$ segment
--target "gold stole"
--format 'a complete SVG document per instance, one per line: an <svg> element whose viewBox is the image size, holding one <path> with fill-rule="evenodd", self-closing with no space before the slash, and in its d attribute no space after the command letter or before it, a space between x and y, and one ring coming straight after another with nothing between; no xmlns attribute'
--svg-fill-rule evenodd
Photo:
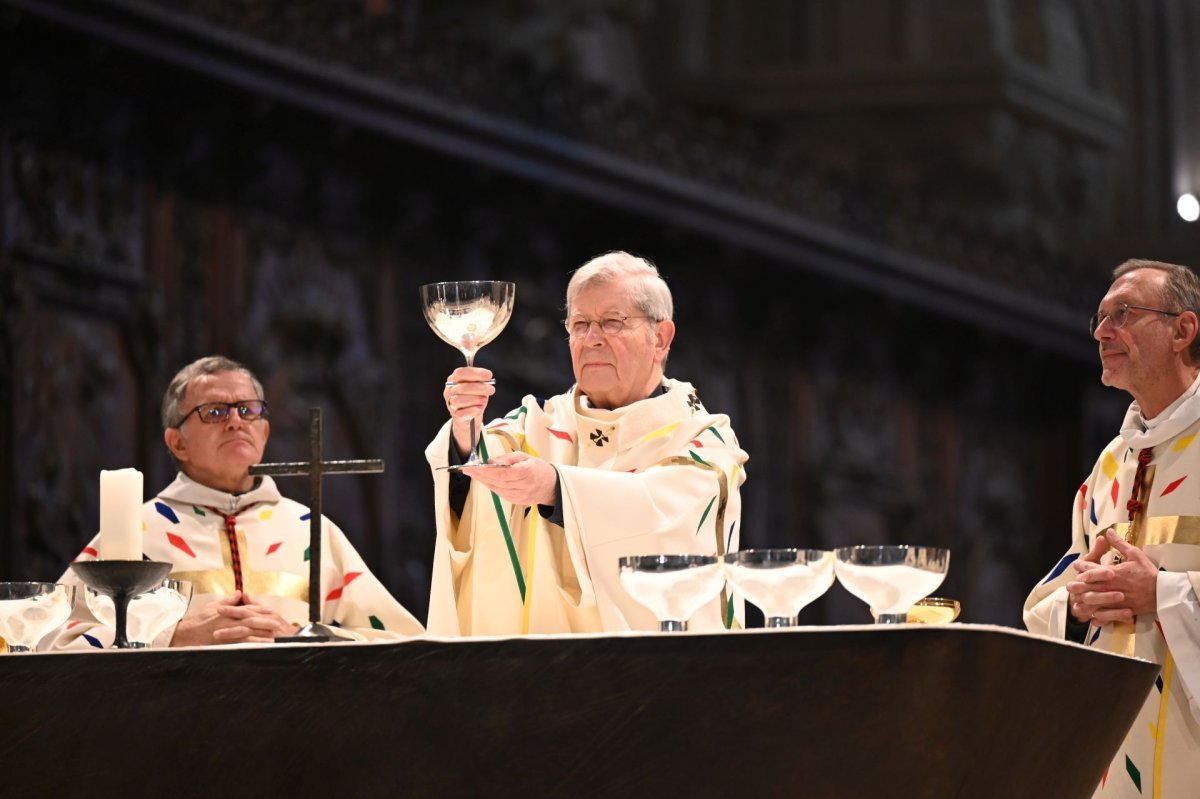
<svg viewBox="0 0 1200 799"><path fill-rule="evenodd" d="M246 561L249 548L245 533L239 528L236 533L243 566L242 573L243 590L253 599L260 595L269 596L289 597L307 603L309 578L288 572L271 572L249 571ZM193 595L214 594L225 596L232 594L236 587L233 567L231 546L226 530L222 527L219 534L223 565L216 569L171 572L169 578L192 581Z"/></svg>
<svg viewBox="0 0 1200 799"><path fill-rule="evenodd" d="M1200 545L1200 516L1160 516L1147 518L1148 499L1154 480L1154 466L1147 464L1139 497L1140 508L1130 522L1113 525L1114 530L1131 544L1143 550L1149 546L1171 544ZM1136 648L1135 624L1114 621L1110 651L1129 656L1134 656Z"/></svg>

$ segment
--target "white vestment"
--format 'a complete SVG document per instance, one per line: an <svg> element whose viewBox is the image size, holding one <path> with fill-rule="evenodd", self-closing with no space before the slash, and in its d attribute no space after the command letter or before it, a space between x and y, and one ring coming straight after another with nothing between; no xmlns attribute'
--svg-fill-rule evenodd
<svg viewBox="0 0 1200 799"><path fill-rule="evenodd" d="M190 581L194 590L186 616L195 616L207 603L233 593L239 584L255 603L268 607L298 627L308 623L310 515L306 506L281 496L271 477L261 477L255 489L237 496L201 485L181 473L164 491L143 506L143 553L148 560L172 563L170 577ZM339 628L356 640L398 639L423 632L421 624L397 602L369 570L341 530L326 517L322 529L321 586L321 622ZM111 647L114 632L100 624L88 609L82 592L86 589L70 568L59 581L79 585L76 605L70 622L53 641L43 641L43 648ZM77 560L94 560L98 557L99 535L83 551ZM168 645L175 630L171 626L154 641L155 646Z"/></svg>
<svg viewBox="0 0 1200 799"><path fill-rule="evenodd" d="M1160 569L1157 590L1157 613L1139 615L1134 624L1108 624L1088 629L1086 643L1092 646L1161 663L1160 677L1098 786L1095 797L1173 797L1200 796L1200 606L1197 600L1200 578L1200 397L1196 392L1199 381L1154 420L1143 421L1136 403L1132 404L1121 434L1106 448L1074 501L1072 547L1044 580L1031 593L1025 604L1024 623L1033 632L1062 639L1069 612L1066 586L1078 573L1069 565L1087 552L1098 536L1112 526L1123 536L1129 531L1129 503L1140 450L1151 448L1151 459L1147 466L1144 517L1134 529L1133 540ZM1104 695L1072 697L1071 702L1105 702Z"/></svg>
<svg viewBox="0 0 1200 799"><path fill-rule="evenodd" d="M618 558L627 555L666 554L718 554L737 549L740 518L740 493L747 456L740 448L726 416L707 413L690 384L665 379L666 392L615 410L594 409L575 389L541 403L528 395L519 409L485 427L484 448L493 455L520 450L550 462L558 471L563 525L552 524L538 509L511 505L473 482L460 520L450 506L448 473L435 467L446 465L452 443L449 421L425 452L434 474L437 531L428 626L433 635L472 635L612 631L659 628L655 616L623 590L618 577ZM691 630L712 630L741 621L724 594L697 612L688 623Z"/></svg>

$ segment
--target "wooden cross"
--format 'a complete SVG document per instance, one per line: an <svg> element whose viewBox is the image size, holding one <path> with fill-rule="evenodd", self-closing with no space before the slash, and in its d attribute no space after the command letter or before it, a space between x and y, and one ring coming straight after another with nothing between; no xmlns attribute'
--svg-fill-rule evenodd
<svg viewBox="0 0 1200 799"><path fill-rule="evenodd" d="M253 465L249 469L250 475L288 476L308 475L310 484L309 508L310 512L310 569L308 599L310 614L309 624L294 636L275 638L277 642L345 640L345 636L337 633L334 628L320 622L321 595L320 597L322 502L322 477L327 474L381 473L385 470L383 459L322 461L322 425L320 408L313 406L310 410L310 461L274 463Z"/></svg>

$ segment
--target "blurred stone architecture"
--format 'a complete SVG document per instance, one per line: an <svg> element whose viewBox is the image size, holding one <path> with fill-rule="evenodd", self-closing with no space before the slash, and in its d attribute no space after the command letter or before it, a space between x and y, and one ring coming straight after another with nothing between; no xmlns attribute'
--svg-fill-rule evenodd
<svg viewBox="0 0 1200 799"><path fill-rule="evenodd" d="M423 447L443 420L439 383L460 357L431 334L420 315L416 287L431 280L497 277L519 282L514 322L479 358L499 376L498 412L529 389L546 396L570 384L561 303L569 269L602 250L628 248L657 260L675 290L680 330L668 372L695 382L708 407L728 410L750 456L742 546L907 542L950 545L955 557L944 593L962 599L967 620L1017 625L1022 597L1067 541L1067 512L1091 456L1115 429L1126 399L1101 387L1086 324L1115 264L1135 255L1200 265L1200 228L1175 216L1175 197L1200 188L1200 5L1160 0L401 0L0 0L0 579L54 578L96 529L98 469L139 466L155 488L172 476L157 420L157 403L168 377L191 358L217 351L245 361L263 377L273 409L271 460L303 457L309 405L324 408L328 456L386 458L386 475L329 482L325 504L387 585L420 616L426 600L433 531ZM807 622L863 621L863 608L838 587L804 613Z"/></svg>

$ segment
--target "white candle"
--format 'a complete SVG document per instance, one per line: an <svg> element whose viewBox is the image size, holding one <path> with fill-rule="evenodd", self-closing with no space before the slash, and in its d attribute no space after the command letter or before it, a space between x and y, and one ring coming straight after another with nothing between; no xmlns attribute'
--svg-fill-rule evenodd
<svg viewBox="0 0 1200 799"><path fill-rule="evenodd" d="M142 530L143 476L141 472L132 468L116 470L100 470L100 558L107 560L142 560Z"/></svg>

